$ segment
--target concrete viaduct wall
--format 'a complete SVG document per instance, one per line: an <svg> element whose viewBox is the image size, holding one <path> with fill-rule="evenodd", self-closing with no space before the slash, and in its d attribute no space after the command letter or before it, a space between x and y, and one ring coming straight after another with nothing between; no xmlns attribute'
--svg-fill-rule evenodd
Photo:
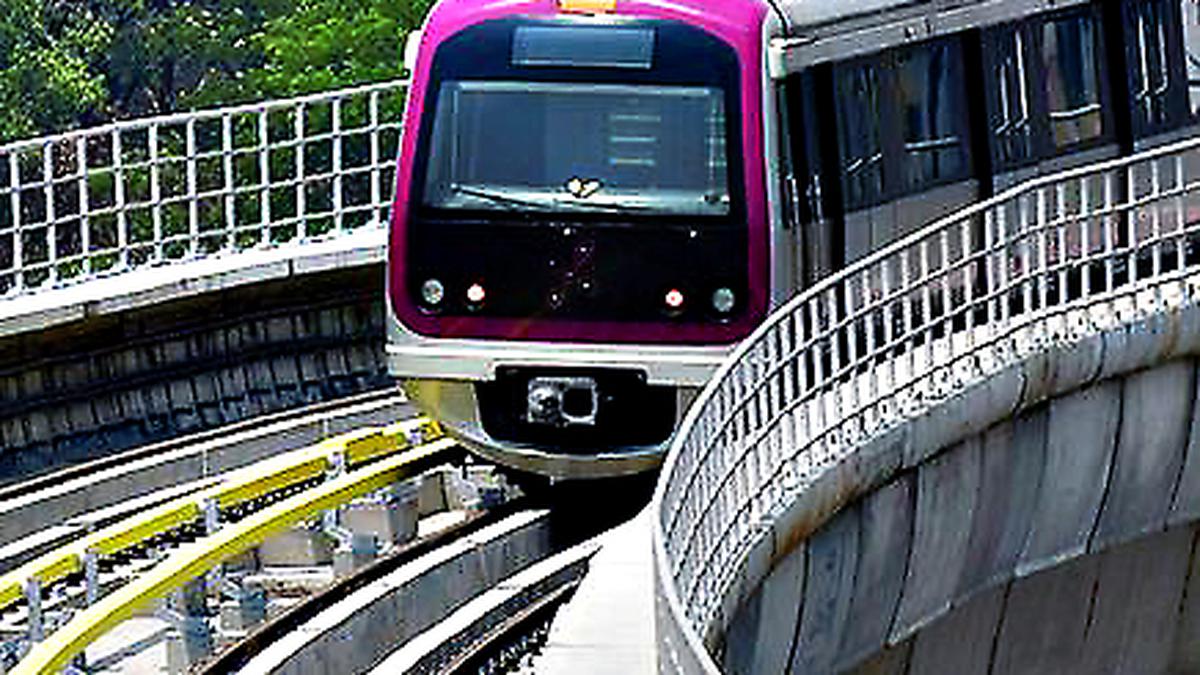
<svg viewBox="0 0 1200 675"><path fill-rule="evenodd" d="M906 429L861 449L858 457L831 472L816 493L844 490L859 480L875 487L820 523L797 521L796 546L781 556L728 622L718 660L728 672L999 673L1200 672L1200 560L1195 554L1200 513L1200 400L1197 396L1197 307L1189 306L1180 314L1149 318L1036 357L935 410Z"/></svg>
<svg viewBox="0 0 1200 675"><path fill-rule="evenodd" d="M329 242L288 247L145 270L0 303L0 483L126 448L267 413L386 385L388 381L383 355L383 229L377 228Z"/></svg>

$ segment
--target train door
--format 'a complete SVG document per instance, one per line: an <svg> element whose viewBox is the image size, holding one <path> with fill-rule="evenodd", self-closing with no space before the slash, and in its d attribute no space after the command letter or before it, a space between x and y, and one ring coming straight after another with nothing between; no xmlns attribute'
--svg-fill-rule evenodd
<svg viewBox="0 0 1200 675"><path fill-rule="evenodd" d="M784 220L788 234L785 246L791 252L787 259L791 269L792 292L796 292L814 283L835 269L833 226L827 215L831 212L825 205L827 188L837 194L836 184L829 189L826 184L822 135L831 115L827 99L818 95L816 80L824 77L820 67L791 74L781 85L779 115L782 193L784 197Z"/></svg>

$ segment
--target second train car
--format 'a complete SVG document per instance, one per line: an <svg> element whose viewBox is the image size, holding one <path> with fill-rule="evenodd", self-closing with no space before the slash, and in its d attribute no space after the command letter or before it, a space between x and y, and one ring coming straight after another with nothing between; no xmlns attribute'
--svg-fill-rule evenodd
<svg viewBox="0 0 1200 675"><path fill-rule="evenodd" d="M1034 175L1112 157L1194 133L1200 97L1197 6L1193 0L857 0L443 0L434 7L408 52L412 80L403 126L389 245L387 363L417 402L474 451L514 469L560 478L588 478L640 472L657 466L687 406L731 348L776 306L813 281L932 220Z"/></svg>

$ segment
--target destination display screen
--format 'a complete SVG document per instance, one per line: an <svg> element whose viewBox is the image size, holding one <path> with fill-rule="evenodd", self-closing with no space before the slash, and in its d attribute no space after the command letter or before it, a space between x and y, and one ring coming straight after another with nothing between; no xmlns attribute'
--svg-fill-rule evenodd
<svg viewBox="0 0 1200 675"><path fill-rule="evenodd" d="M513 31L512 64L519 67L577 67L651 69L653 64L655 32L652 28L628 28L585 26L520 26Z"/></svg>

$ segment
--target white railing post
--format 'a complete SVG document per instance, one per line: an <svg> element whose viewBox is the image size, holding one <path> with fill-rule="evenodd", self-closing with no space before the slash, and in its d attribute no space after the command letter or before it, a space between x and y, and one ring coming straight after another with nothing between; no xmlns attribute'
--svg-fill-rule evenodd
<svg viewBox="0 0 1200 675"><path fill-rule="evenodd" d="M259 246L265 248L271 245L271 181L269 119L269 111L266 107L258 112L258 146L259 174L260 184L259 188L260 202L260 235Z"/></svg>
<svg viewBox="0 0 1200 675"><path fill-rule="evenodd" d="M380 149L379 100L379 91L372 91L369 96L370 142L370 161L371 219L374 220L380 216L381 208L387 207L382 200L382 177L380 169Z"/></svg>
<svg viewBox="0 0 1200 675"><path fill-rule="evenodd" d="M1080 178L1080 185L1081 198L1080 203L1080 241L1081 255L1085 264L1080 266L1081 274L1081 295L1086 298L1091 296L1091 264L1094 260L1093 243L1091 237L1094 225L1099 221L1088 215L1092 212L1091 202L1092 204L1091 193L1086 178Z"/></svg>
<svg viewBox="0 0 1200 675"><path fill-rule="evenodd" d="M1118 221L1118 217L1113 211L1116 205L1115 184L1115 176L1110 173L1105 175L1105 208L1104 225L1105 247L1105 275L1106 281L1105 292L1111 291L1115 285L1116 252L1115 254Z"/></svg>
<svg viewBox="0 0 1200 675"><path fill-rule="evenodd" d="M1186 179L1184 169L1184 158L1180 156L1173 157L1175 196L1173 200L1175 215L1175 235L1176 265L1178 269L1183 269L1186 263L1186 236L1187 224L1185 220L1185 204L1184 197L1186 186Z"/></svg>
<svg viewBox="0 0 1200 675"><path fill-rule="evenodd" d="M121 129L113 129L111 133L111 149L113 153L113 168L112 172L114 195L114 206L116 210L116 223L117 253L119 262L116 268L120 271L129 270L128 230L127 223L125 185L123 166L123 151L121 133Z"/></svg>
<svg viewBox="0 0 1200 675"><path fill-rule="evenodd" d="M50 286L56 286L58 281L56 224L57 218L55 203L55 182L53 162L53 145L48 142L43 145L42 152L42 165L44 209L44 221L45 225L44 236L46 243L47 251L46 255L47 275L46 283Z"/></svg>
<svg viewBox="0 0 1200 675"><path fill-rule="evenodd" d="M160 163L159 124L151 124L147 131L148 156L149 156L151 216L153 241L151 259L155 263L162 263L165 259L165 254L162 209L162 192Z"/></svg>
<svg viewBox="0 0 1200 675"><path fill-rule="evenodd" d="M223 197L225 232L225 248L232 251L236 245L236 223L235 206L236 190L233 158L235 146L233 135L232 117L228 112L221 117L222 142Z"/></svg>
<svg viewBox="0 0 1200 675"><path fill-rule="evenodd" d="M1122 210L1121 214L1125 223L1125 252L1127 272L1127 282L1136 282L1138 278L1137 261L1137 215L1136 208ZM1137 200L1136 177L1136 164L1130 164L1126 169L1126 190L1125 199L1127 203L1132 204Z"/></svg>
<svg viewBox="0 0 1200 675"><path fill-rule="evenodd" d="M295 184L294 198L296 222L296 236L299 241L304 241L308 239L307 229L308 225L306 197L305 168L306 145L305 140L305 116L306 108L304 103L298 103L294 111L294 132L295 154L294 158Z"/></svg>
<svg viewBox="0 0 1200 675"><path fill-rule="evenodd" d="M1048 284L1050 275L1049 270L1048 241L1049 237L1046 228L1048 214L1045 189L1038 189L1036 193L1036 226L1035 233L1037 237L1037 244L1036 281L1038 288L1038 301L1037 308L1042 311L1047 307L1049 294Z"/></svg>
<svg viewBox="0 0 1200 675"><path fill-rule="evenodd" d="M333 183L332 189L333 227L333 234L341 234L343 230L343 213L344 207L342 173L343 168L342 149L341 109L341 98L334 98L331 105L332 159Z"/></svg>
<svg viewBox="0 0 1200 675"><path fill-rule="evenodd" d="M193 259L199 256L199 243L198 181L197 170L197 149L195 129L196 118L189 118L185 124L186 185L188 209L188 253L187 258Z"/></svg>
<svg viewBox="0 0 1200 675"><path fill-rule="evenodd" d="M14 276L13 284L14 290L18 292L24 289L24 250L23 245L24 227L20 193L21 183L18 150L14 150L9 153L9 165L10 203L12 211L12 221L13 249L12 253Z"/></svg>
<svg viewBox="0 0 1200 675"><path fill-rule="evenodd" d="M85 278L90 277L93 272L92 258L90 254L91 249L90 198L87 144L87 137L81 136L75 140L75 149L77 169L77 197L79 202L80 236L80 253L81 257L80 274Z"/></svg>

